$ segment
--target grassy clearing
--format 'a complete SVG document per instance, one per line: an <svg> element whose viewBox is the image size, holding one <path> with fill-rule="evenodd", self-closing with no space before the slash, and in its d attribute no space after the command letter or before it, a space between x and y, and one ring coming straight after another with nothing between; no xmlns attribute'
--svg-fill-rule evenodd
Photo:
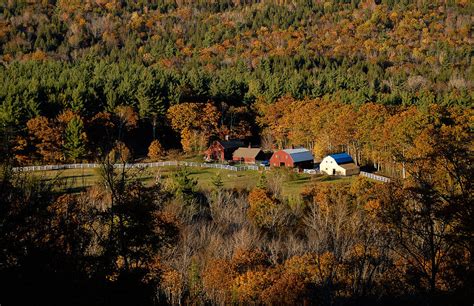
<svg viewBox="0 0 474 306"><path fill-rule="evenodd" d="M191 177L197 179L199 188L206 189L212 188L212 180L219 172L226 188L249 189L253 188L258 180L260 174L255 171L241 171L237 172L219 169L203 168L195 168L189 167L188 170ZM65 188L80 189L92 186L100 181L98 169L65 169L63 170L41 171L33 172L32 175L42 180L59 182L61 188ZM138 178L146 184L152 184L158 176L162 179L168 178L178 169L175 167L160 167L156 168L149 168L141 170L133 169L128 170L129 174Z"/></svg>
<svg viewBox="0 0 474 306"><path fill-rule="evenodd" d="M213 188L212 180L219 172L226 188L246 189L249 190L255 186L259 180L261 173L256 171L241 171L237 172L219 169L189 167L188 169L190 176L198 181L198 187L204 190ZM77 190L78 191L91 186L99 182L99 174L98 169L64 169L66 170L32 172L32 175L42 180L54 181L58 183L61 189ZM325 183L345 182L349 183L353 180L352 176L343 178L326 176L314 176L306 174L295 174L290 178L283 182L282 190L284 196L299 196L305 187L316 182ZM140 170L134 169L130 169L128 173L135 176L141 180L146 184L152 184L157 178L166 179L170 177L177 169L176 167L159 167L157 168L148 168Z"/></svg>

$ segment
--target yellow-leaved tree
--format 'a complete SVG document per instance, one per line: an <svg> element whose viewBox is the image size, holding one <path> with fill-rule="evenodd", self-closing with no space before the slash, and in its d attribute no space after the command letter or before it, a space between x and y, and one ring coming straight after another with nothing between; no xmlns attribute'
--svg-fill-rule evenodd
<svg viewBox="0 0 474 306"><path fill-rule="evenodd" d="M164 155L164 151L162 146L159 140L156 139L152 141L148 149L148 157L152 160L158 160Z"/></svg>

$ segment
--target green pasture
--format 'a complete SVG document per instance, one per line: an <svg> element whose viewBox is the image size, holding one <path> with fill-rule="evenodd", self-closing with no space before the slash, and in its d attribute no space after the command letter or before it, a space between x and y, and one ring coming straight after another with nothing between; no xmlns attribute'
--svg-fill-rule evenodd
<svg viewBox="0 0 474 306"><path fill-rule="evenodd" d="M214 177L219 173L226 188L244 189L251 190L258 182L261 175L261 171L238 171L238 172L220 169L208 168L187 167L190 177L195 178L198 183L198 187L203 190L208 190L213 188L212 182ZM100 174L99 169L67 169L63 170L37 171L30 174L39 179L52 182L60 189L75 191L79 191L99 183L100 181ZM286 196L298 196L308 186L316 182L326 183L343 182L349 183L353 178L349 177L345 178L341 178L317 175L299 174L294 174L286 176L282 182L282 193ZM161 167L141 169L131 169L127 170L128 175L140 179L146 184L151 184L157 180L166 181L179 169L172 167ZM268 178L273 174L269 171L264 173Z"/></svg>

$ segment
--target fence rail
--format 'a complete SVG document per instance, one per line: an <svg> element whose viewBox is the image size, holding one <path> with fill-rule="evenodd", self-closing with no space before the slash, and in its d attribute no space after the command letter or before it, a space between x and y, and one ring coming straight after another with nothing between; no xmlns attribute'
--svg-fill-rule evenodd
<svg viewBox="0 0 474 306"><path fill-rule="evenodd" d="M390 179L386 177L370 173L361 171L360 174L362 176L364 176L368 178L383 182L390 182Z"/></svg>
<svg viewBox="0 0 474 306"><path fill-rule="evenodd" d="M182 161L165 161L163 162L139 163L113 164L115 168L120 168L125 167L126 169L137 168L159 167L174 166L182 166L193 167L210 168L221 169L233 171L260 170L258 166L250 165L243 165L235 166L220 164L203 163ZM49 165L37 166L14 167L12 171L19 172L44 171L56 170L75 169L86 169L99 168L101 164L93 163L82 163L80 164Z"/></svg>

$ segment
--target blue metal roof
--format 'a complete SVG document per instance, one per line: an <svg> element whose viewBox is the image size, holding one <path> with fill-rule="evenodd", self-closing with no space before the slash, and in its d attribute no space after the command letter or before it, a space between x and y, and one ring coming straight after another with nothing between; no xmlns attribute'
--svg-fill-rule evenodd
<svg viewBox="0 0 474 306"><path fill-rule="evenodd" d="M339 153L337 154L333 154L329 155L331 157L335 160L337 164L353 163L353 159L352 158L349 154L345 153Z"/></svg>
<svg viewBox="0 0 474 306"><path fill-rule="evenodd" d="M308 161L312 161L314 160L313 156L309 150L302 148L298 148L300 149L288 149L282 150L285 152L289 154L295 163L296 162Z"/></svg>

